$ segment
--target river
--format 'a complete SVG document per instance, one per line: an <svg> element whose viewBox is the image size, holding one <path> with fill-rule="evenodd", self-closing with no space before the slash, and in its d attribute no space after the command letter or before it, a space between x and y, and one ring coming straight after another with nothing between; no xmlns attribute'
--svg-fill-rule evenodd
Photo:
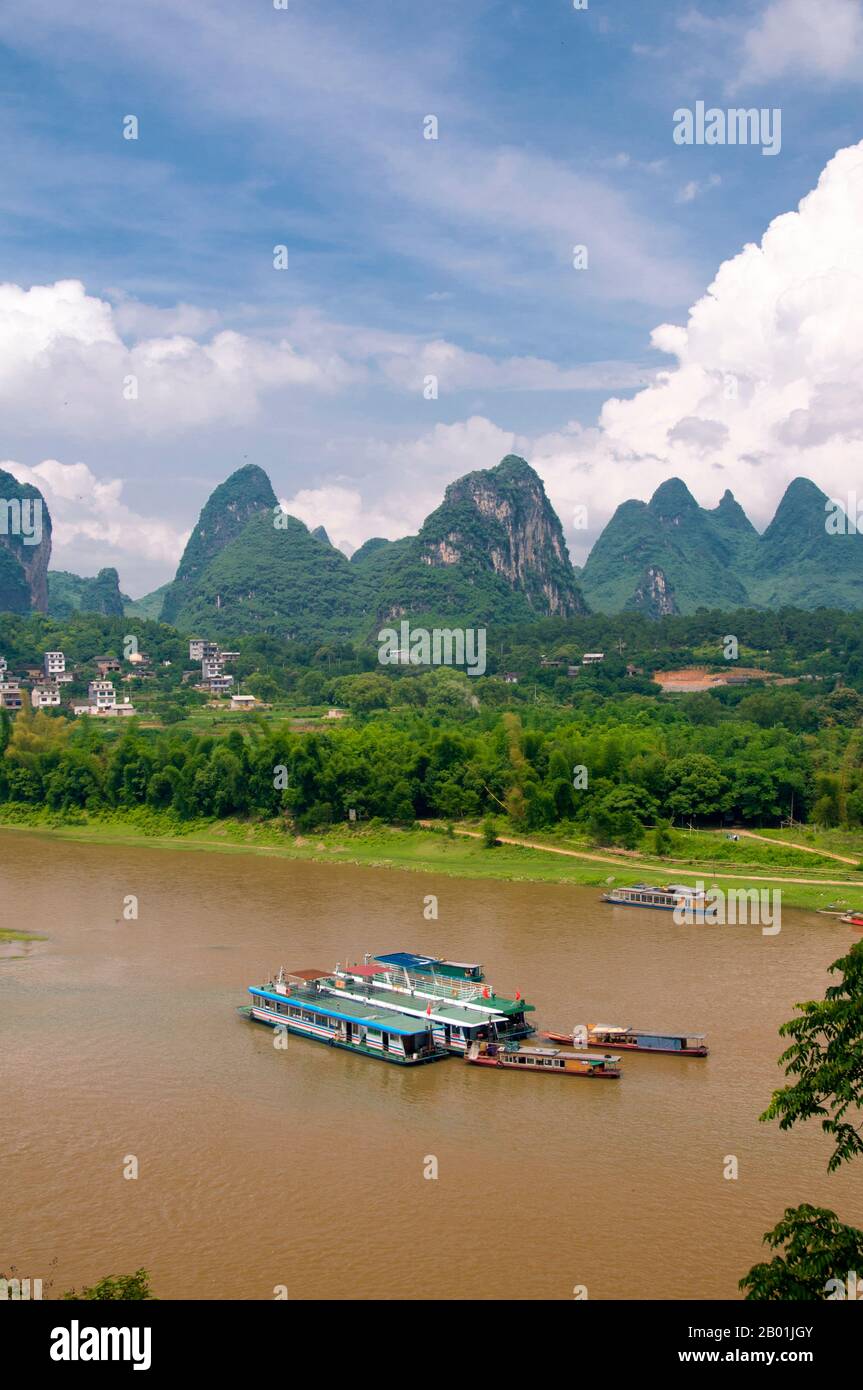
<svg viewBox="0 0 863 1390"><path fill-rule="evenodd" d="M807 1201L832 1207L848 1222L863 1226L863 1195L852 1171L826 1177L827 1141L814 1125L785 1133L757 1121L780 1077L778 1028L798 1000L822 995L829 965L858 938L848 928L815 913L786 911L778 936L763 936L757 927L676 927L667 913L605 907L592 888L451 878L241 855L84 844L0 831L1 919L49 938L23 958L0 960L0 1088L2 1092L0 1272L54 1281L45 1296L145 1265L160 1298L270 1298L283 1285L291 1299L570 1299L583 1286L591 1299L737 1297L737 1278L763 1254L760 1238L791 1204ZM541 1025L560 1029L585 1020L707 1032L712 1054L705 1060L625 1055L619 1083L500 1073L451 1060L420 1068L399 1068L292 1037L286 1052L273 1048L273 1033L236 1015L248 987L279 967L319 967L399 948L480 961L500 993L523 992ZM438 920L423 916L427 894L438 896ZM123 917L128 895L138 898L138 920ZM730 1155L737 1159L738 1178L724 1177ZM423 1177L435 1156L438 1178Z"/></svg>

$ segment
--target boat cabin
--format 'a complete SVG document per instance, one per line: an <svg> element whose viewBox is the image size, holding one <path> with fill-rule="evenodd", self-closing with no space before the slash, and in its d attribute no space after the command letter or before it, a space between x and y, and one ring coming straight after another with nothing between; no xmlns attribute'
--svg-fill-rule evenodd
<svg viewBox="0 0 863 1390"><path fill-rule="evenodd" d="M370 1003L328 995L322 990L327 977L314 972L296 972L291 976L282 971L277 979L262 986L248 988L251 999L250 1016L256 1021L314 1039L404 1064L410 1064L444 1057L448 1054L436 1043L431 1021L386 1010L375 1001Z"/></svg>

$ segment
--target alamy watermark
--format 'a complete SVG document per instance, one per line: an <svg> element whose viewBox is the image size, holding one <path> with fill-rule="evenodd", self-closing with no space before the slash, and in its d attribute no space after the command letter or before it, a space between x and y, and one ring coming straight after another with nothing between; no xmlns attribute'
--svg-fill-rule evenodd
<svg viewBox="0 0 863 1390"><path fill-rule="evenodd" d="M858 499L856 492L850 491L844 501L833 497L825 498L825 529L828 535L863 534L863 499Z"/></svg>
<svg viewBox="0 0 863 1390"><path fill-rule="evenodd" d="M691 892L682 893L673 910L673 920L678 925L760 925L763 936L777 935L781 930L781 889L763 888L733 888L726 891L713 885L706 893L704 882L699 880Z"/></svg>
<svg viewBox="0 0 863 1390"><path fill-rule="evenodd" d="M695 102L695 108L678 108L673 114L674 127L673 138L677 145L761 145L762 156L777 155L781 149L781 108L706 108L704 101Z"/></svg>
<svg viewBox="0 0 863 1390"><path fill-rule="evenodd" d="M433 629L413 628L407 620L402 620L399 629L385 628L378 633L377 640L379 644L378 659L381 665L440 665L464 667L469 676L482 676L486 670L486 628Z"/></svg>
<svg viewBox="0 0 863 1390"><path fill-rule="evenodd" d="M41 498L16 498L6 499L0 498L0 535L11 535L20 537L25 545L39 545L42 539L42 515L43 503Z"/></svg>

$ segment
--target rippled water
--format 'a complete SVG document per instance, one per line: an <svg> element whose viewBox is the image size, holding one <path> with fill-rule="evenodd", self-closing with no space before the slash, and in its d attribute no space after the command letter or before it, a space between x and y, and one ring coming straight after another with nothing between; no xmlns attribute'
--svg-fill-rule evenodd
<svg viewBox="0 0 863 1390"><path fill-rule="evenodd" d="M0 861L3 919L47 933L49 941L25 959L0 961L0 1086L2 1090L0 1269L45 1278L56 1259L53 1292L145 1265L160 1297L269 1298L283 1284L292 1298L570 1298L575 1285L587 1285L590 1298L734 1298L737 1278L761 1255L760 1237L792 1202L822 1202L863 1226L863 1197L852 1173L826 1178L827 1143L817 1131L786 1134L756 1121L779 1077L777 1027L797 1000L822 994L828 965L856 939L848 929L816 914L785 912L780 936L765 939L756 927L676 928L667 913L605 907L594 889L467 880L223 854L91 846L2 831ZM452 1060L420 1068L399 1068L295 1038L277 1052L270 1031L241 1020L234 1009L274 967L318 967L398 948L480 960L501 993L522 989L541 1025L558 1028L589 1019L709 1033L709 1060L625 1055L620 1083L500 1074ZM123 900L130 893L139 899L139 920L123 920ZM438 894L439 920L424 920L423 898ZM722 1177L727 1155L739 1159L739 1180ZM138 1180L122 1177L127 1155L139 1160ZM438 1158L438 1180L422 1176L429 1155Z"/></svg>

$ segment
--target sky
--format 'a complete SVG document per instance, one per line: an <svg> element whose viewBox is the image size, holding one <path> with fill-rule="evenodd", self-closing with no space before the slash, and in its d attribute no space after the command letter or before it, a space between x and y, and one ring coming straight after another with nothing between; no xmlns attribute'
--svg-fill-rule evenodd
<svg viewBox="0 0 863 1390"><path fill-rule="evenodd" d="M431 6L399 0L150 0L134 7L91 0L5 0L0 12L0 466L43 489L55 523L52 566L86 574L116 564L124 591L137 597L169 579L208 492L244 462L262 465L286 508L349 552L372 534L394 538L416 530L453 479L517 451L539 471L578 564L618 503L677 475L710 507L730 487L759 527L766 526L788 481L802 473L844 500L857 484L863 427L863 0L438 0ZM682 116L704 109L765 112L749 143L681 143Z"/></svg>

